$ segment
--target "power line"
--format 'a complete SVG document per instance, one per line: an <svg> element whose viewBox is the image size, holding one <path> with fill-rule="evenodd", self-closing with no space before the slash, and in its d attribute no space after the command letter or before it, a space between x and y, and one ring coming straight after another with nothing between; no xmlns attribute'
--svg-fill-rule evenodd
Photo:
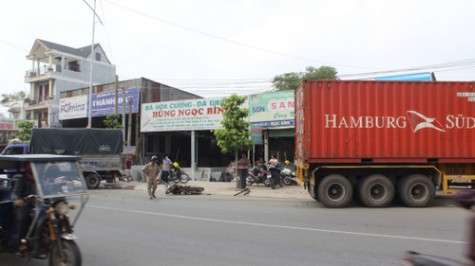
<svg viewBox="0 0 475 266"><path fill-rule="evenodd" d="M186 26L167 20L148 14L144 12L121 5L108 0L103 0L110 4L115 6L137 14L143 16L159 21L159 22L174 26L185 30L206 36L212 38L238 45L278 55L292 58L304 61L315 62L313 63L341 66L353 68L358 68L375 69L371 67L355 66L343 64L339 64L322 61L291 54L269 49L246 43L230 39L214 34L199 30Z"/></svg>
<svg viewBox="0 0 475 266"><path fill-rule="evenodd" d="M442 63L438 64L426 65L415 67L397 69L381 71L370 72L362 73L349 74L339 75L340 78L346 78L362 76L372 76L384 74L389 74L394 73L405 72L424 71L440 69L450 69L460 67L458 68L467 67L471 67L472 63L475 67L475 59L468 59L464 60Z"/></svg>

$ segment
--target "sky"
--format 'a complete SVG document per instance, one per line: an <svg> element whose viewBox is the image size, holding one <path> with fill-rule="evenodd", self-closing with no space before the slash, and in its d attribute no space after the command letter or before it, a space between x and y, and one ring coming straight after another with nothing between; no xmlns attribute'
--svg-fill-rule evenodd
<svg viewBox="0 0 475 266"><path fill-rule="evenodd" d="M361 79L398 74L395 70L411 69L415 72L434 72L438 81L475 81L475 1L467 0L222 0L96 0L96 12L102 24L96 19L93 42L100 43L112 64L116 65L119 80L133 79L142 77L206 97L228 96L232 93L249 94L270 90L272 77L289 72L303 72L307 66L319 67L323 65L335 67L341 79ZM0 13L1 33L0 37L1 71L0 94L13 93L22 90L29 92L29 85L24 82L25 72L33 66L26 57L37 38L75 48L91 45L93 36L93 12L87 5L94 6L94 0L16 0L2 2Z"/></svg>

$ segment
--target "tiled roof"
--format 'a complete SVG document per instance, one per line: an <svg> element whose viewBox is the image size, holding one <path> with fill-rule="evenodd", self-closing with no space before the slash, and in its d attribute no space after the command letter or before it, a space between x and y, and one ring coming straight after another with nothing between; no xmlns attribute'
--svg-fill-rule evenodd
<svg viewBox="0 0 475 266"><path fill-rule="evenodd" d="M62 45L40 39L36 40L45 46L50 49L69 54L71 54L85 58L89 55L91 50L91 46L87 46L79 48L74 48ZM95 44L94 47L97 47L98 44Z"/></svg>

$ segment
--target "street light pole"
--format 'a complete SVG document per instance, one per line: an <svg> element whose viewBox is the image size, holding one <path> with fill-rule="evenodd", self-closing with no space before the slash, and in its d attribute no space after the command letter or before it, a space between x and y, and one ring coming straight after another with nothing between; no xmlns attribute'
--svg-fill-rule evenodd
<svg viewBox="0 0 475 266"><path fill-rule="evenodd" d="M101 19L97 16L96 11L96 0L94 0L94 4L92 8L85 0L83 0L93 12L93 17L92 38L91 50L90 54L91 58L90 63L91 61L90 68L90 75L89 92L88 101L89 99L88 110L88 127L92 129L92 96L93 76L93 71L94 55L95 57L94 50L94 42L95 30L96 16L101 24L103 24L102 23Z"/></svg>
<svg viewBox="0 0 475 266"><path fill-rule="evenodd" d="M95 13L96 7L96 0L94 0L93 17L92 36L91 52L90 55L91 56L90 73L89 95L88 97L89 101L88 114L88 127L92 129L92 95L93 75L93 71L94 53L93 55L94 47L95 25L96 11Z"/></svg>

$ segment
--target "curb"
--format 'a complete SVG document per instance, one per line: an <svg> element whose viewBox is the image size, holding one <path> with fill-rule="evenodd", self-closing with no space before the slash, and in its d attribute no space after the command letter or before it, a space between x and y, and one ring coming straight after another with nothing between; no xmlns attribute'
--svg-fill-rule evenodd
<svg viewBox="0 0 475 266"><path fill-rule="evenodd" d="M296 185L280 187L273 189L262 185L254 186L248 186L249 192L244 197L243 193L239 195L234 195L243 190L237 188L235 182L213 182L191 181L186 185L203 187L204 189L202 195L211 195L237 197L267 198L284 199L301 199L314 201L308 193L301 187ZM128 182L122 181L111 183L101 183L98 189L133 189L146 191L146 183L137 181ZM157 192L160 193L165 193L165 185L158 185Z"/></svg>

